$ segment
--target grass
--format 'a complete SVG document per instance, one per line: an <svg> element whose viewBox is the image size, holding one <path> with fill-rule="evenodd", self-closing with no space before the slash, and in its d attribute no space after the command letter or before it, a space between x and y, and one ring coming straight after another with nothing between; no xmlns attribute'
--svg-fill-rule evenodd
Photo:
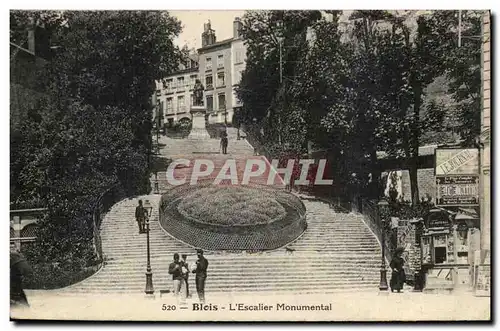
<svg viewBox="0 0 500 331"><path fill-rule="evenodd" d="M275 200L274 196L269 192L247 187L240 187L228 186L226 187L211 187L201 188L184 196L182 201L178 206L178 211L184 216L205 223L223 226L268 224L285 216L286 212L283 206Z"/></svg>

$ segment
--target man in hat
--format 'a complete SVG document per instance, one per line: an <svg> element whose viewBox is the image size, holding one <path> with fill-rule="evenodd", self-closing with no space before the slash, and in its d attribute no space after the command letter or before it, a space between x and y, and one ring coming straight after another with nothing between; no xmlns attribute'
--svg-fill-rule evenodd
<svg viewBox="0 0 500 331"><path fill-rule="evenodd" d="M172 275L173 285L173 290L174 296L178 297L178 296L180 292L181 286L184 279L182 273L182 266L180 261L179 260L179 254L176 252L173 256L174 261L169 265L168 273Z"/></svg>
<svg viewBox="0 0 500 331"><path fill-rule="evenodd" d="M204 292L205 286L205 282L207 275L207 269L209 264L207 259L203 255L203 250L197 248L197 255L198 259L196 262L196 267L192 272L196 274L196 278L195 279L196 283L196 287L200 302L203 303L205 302L205 297Z"/></svg>
<svg viewBox="0 0 500 331"><path fill-rule="evenodd" d="M187 261L187 254L182 254L181 257L182 258L181 263L181 268L184 280L183 286L184 284L186 291L186 297L188 298L190 297L189 292L189 286L188 281L190 269L189 270L189 265Z"/></svg>
<svg viewBox="0 0 500 331"><path fill-rule="evenodd" d="M147 214L147 210L143 207L142 200L139 200L138 202L138 206L136 207L135 214L136 220L138 224L139 230L139 234L144 233L145 231L145 221Z"/></svg>
<svg viewBox="0 0 500 331"><path fill-rule="evenodd" d="M391 292L397 291L399 294L403 288L403 286L406 281L406 277L404 269L404 261L401 256L404 252L404 248L398 247L395 251L393 257L391 261L390 266L392 270L391 280L390 282Z"/></svg>

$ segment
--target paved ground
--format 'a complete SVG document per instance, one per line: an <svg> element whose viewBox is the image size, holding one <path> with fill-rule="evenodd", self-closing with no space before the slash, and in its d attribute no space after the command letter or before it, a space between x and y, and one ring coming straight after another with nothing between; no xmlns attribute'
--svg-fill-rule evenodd
<svg viewBox="0 0 500 331"><path fill-rule="evenodd" d="M377 291L348 293L340 293L325 295L226 295L220 294L216 296L207 293L206 309L212 308L212 310L194 310L197 300L189 299L185 305L180 305L170 293L162 297L148 298L143 295L130 296L108 295L87 295L71 296L42 291L29 294L31 309L11 311L11 318L79 320L116 320L139 321L307 321L404 321L427 320L488 320L490 316L490 297L475 297L471 293L451 294L432 294L408 292L396 294L379 295ZM305 311L283 310L282 304L286 306L315 305L331 308L331 310ZM249 306L256 305L262 308L269 306L270 310L251 311L238 310L238 304Z"/></svg>

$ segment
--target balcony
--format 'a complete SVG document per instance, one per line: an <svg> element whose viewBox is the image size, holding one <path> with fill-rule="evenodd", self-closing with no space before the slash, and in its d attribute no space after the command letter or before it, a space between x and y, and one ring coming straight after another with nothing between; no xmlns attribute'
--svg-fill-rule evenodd
<svg viewBox="0 0 500 331"><path fill-rule="evenodd" d="M209 89L213 89L213 83L208 84L207 82L206 87L207 91Z"/></svg>
<svg viewBox="0 0 500 331"><path fill-rule="evenodd" d="M210 65L211 66L206 66L205 71L211 71L212 70L212 66Z"/></svg>

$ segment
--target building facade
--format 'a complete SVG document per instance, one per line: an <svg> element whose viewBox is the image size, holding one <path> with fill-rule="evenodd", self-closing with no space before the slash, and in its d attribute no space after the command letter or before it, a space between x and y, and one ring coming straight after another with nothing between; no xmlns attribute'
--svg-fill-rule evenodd
<svg viewBox="0 0 500 331"><path fill-rule="evenodd" d="M204 30L202 34L202 47L198 49L198 54L193 54L180 66L178 71L156 82L156 92L153 98L153 103L156 107L153 112L153 118L155 125L160 127L172 125L178 121L191 120L190 108L193 102L193 90L196 79L200 79L205 89L205 97L204 104L207 110L206 121L210 124L218 123L231 124L235 113L241 109L242 105L236 94L236 87L240 83L246 60L246 48L240 32L242 22L237 16L233 22L233 38L217 41L215 31L211 27L210 22L204 24Z"/></svg>
<svg viewBox="0 0 500 331"><path fill-rule="evenodd" d="M179 121L187 120L191 121L190 107L193 101L193 91L195 83L198 78L198 60L196 55L191 55L179 66L179 70L161 80L156 82L156 93L153 97L153 104L156 105L153 114L153 119L156 126L162 127L165 125L170 126Z"/></svg>
<svg viewBox="0 0 500 331"><path fill-rule="evenodd" d="M240 81L245 64L246 50L240 34L241 23L239 18L235 18L233 25L233 37L228 39L217 42L215 32L211 27L210 21L204 25L204 30L202 34L202 47L198 49L199 57L199 74L202 82L205 87L205 105L207 109L207 120L209 124L218 123L232 124L233 120L234 114L242 105L236 97L235 88Z"/></svg>

